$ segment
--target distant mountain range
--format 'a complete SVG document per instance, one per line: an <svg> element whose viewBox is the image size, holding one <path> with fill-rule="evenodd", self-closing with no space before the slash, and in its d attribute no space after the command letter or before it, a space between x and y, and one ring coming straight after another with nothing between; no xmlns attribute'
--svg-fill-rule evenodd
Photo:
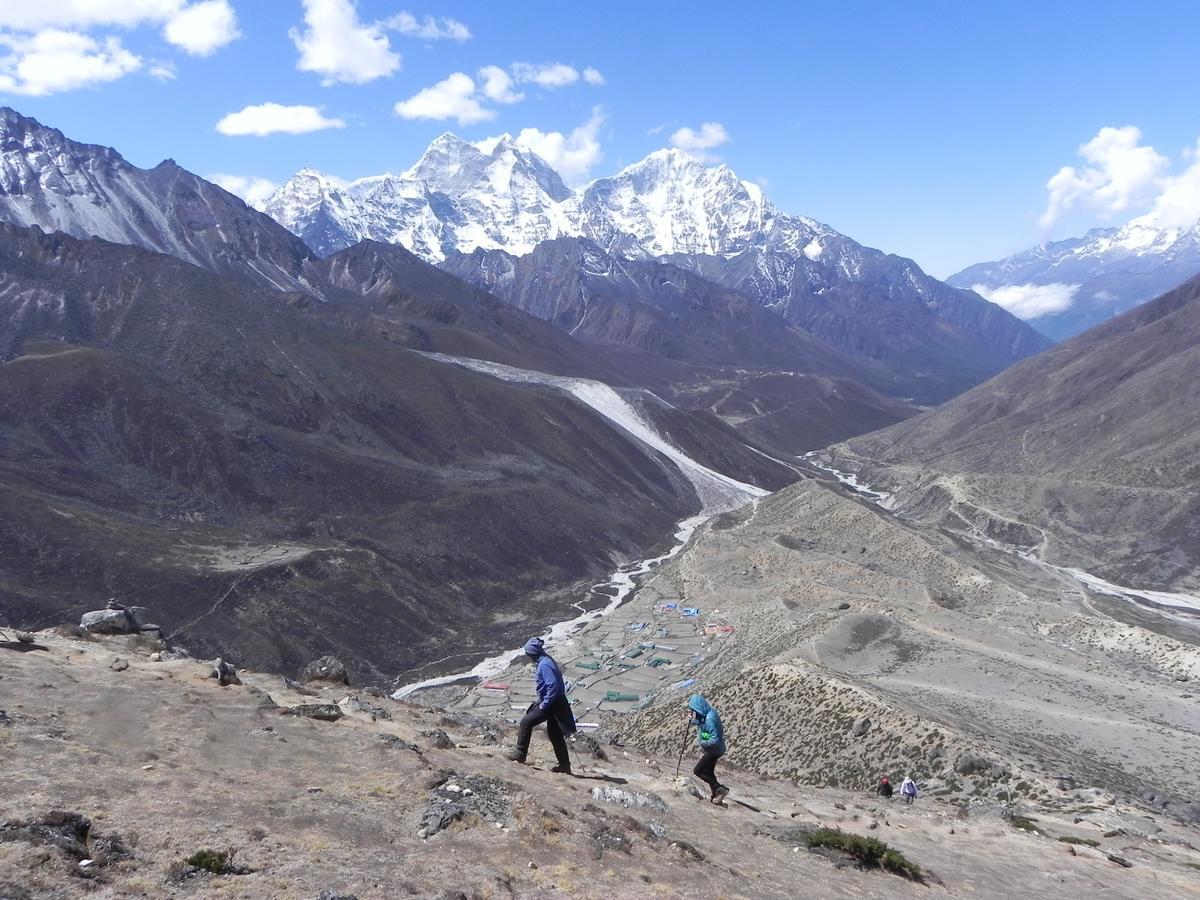
<svg viewBox="0 0 1200 900"><path fill-rule="evenodd" d="M1189 228L1163 228L1147 215L1118 228L1091 229L1084 237L1043 244L1001 260L973 265L950 277L946 283L974 291L1002 303L1043 333L1057 340L1064 340L1160 295L1200 273L1200 221Z"/></svg>
<svg viewBox="0 0 1200 900"><path fill-rule="evenodd" d="M483 271L473 274L458 256L482 251L525 257L545 242L580 237L614 260L659 260L745 295L793 326L852 356L884 361L889 377L876 385L889 394L926 403L941 402L1019 359L1048 347L1050 342L1014 317L971 292L952 288L923 273L913 261L870 249L809 218L782 213L765 198L759 186L739 179L726 165L705 166L681 150L661 150L611 176L572 192L546 162L505 136L482 147L445 133L405 173L365 178L343 185L310 169L296 174L267 203L264 210L322 254L333 252L365 238L401 244L428 261L445 265L494 291L500 286ZM559 314L532 303L522 307L566 325Z"/></svg>

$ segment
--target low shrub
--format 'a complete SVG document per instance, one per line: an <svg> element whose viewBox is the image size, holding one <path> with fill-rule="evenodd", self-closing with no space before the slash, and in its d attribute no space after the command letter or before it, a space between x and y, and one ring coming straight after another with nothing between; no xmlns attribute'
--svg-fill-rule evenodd
<svg viewBox="0 0 1200 900"><path fill-rule="evenodd" d="M1094 839L1069 836L1060 836L1057 841L1069 844L1096 847L1100 846L1100 842Z"/></svg>
<svg viewBox="0 0 1200 900"><path fill-rule="evenodd" d="M833 829L819 828L807 837L809 848L828 848L840 851L848 855L864 868L880 868L891 873L919 882L924 880L923 874L919 866L906 858L900 851L890 847L884 842L874 838L851 834Z"/></svg>
<svg viewBox="0 0 1200 900"><path fill-rule="evenodd" d="M186 865L217 875L225 874L232 870L232 861L233 855L232 851L219 851L208 849L203 849L193 854L185 860Z"/></svg>

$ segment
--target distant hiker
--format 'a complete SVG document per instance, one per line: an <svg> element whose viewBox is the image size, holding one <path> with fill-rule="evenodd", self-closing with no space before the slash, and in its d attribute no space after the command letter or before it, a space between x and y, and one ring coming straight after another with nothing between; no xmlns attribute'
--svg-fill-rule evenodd
<svg viewBox="0 0 1200 900"><path fill-rule="evenodd" d="M893 795L893 786L890 782L887 776L882 776L877 787L877 792L880 797L890 800Z"/></svg>
<svg viewBox="0 0 1200 900"><path fill-rule="evenodd" d="M907 805L911 805L917 796L918 790L916 783L909 776L905 776L901 784L900 793Z"/></svg>
<svg viewBox="0 0 1200 900"><path fill-rule="evenodd" d="M715 764L726 752L721 721L717 712L700 694L693 694L689 700L688 705L690 711L689 722L698 728L698 742L703 751L703 755L693 770L694 774L709 785L711 790L710 802L720 803L729 792L728 788L719 783L715 774Z"/></svg>
<svg viewBox="0 0 1200 900"><path fill-rule="evenodd" d="M516 748L509 756L511 760L525 764L533 729L544 722L558 762L550 771L558 773L572 774L566 736L576 732L576 723L566 695L566 690L560 667L553 658L545 652L543 641L539 638L532 638L525 646L524 650L535 666L535 682L538 699L530 704L520 724Z"/></svg>

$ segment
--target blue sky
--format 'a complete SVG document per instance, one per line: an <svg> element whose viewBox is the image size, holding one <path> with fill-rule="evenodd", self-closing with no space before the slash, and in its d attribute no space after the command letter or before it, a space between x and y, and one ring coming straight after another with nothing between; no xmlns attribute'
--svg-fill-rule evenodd
<svg viewBox="0 0 1200 900"><path fill-rule="evenodd" d="M578 181L610 173L674 139L762 184L778 208L822 220L863 243L912 257L936 276L1098 224L1117 224L1152 209L1168 187L1200 218L1200 176L1200 93L1194 59L1200 28L1200 3L1004 3L463 3L416 5L388 0L304 0L282 0L46 0L21 6L0 0L0 101L82 140L112 145L139 166L171 157L192 171L280 182L307 165L346 179L408 168L431 139L449 129L471 140L524 130ZM306 133L224 134L216 124L252 106L224 130L265 129L271 118L263 104L317 109L276 113L293 127L343 123ZM1066 165L1074 170L1057 180L1053 204L1046 183ZM1090 142L1090 160L1080 159L1080 146Z"/></svg>

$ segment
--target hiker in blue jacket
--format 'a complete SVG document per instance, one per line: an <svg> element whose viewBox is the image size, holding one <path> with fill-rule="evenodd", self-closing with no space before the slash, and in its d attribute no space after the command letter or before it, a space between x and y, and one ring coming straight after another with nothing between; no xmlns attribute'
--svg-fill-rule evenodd
<svg viewBox="0 0 1200 900"><path fill-rule="evenodd" d="M726 748L721 721L717 712L700 694L694 694L688 701L690 723L698 728L698 739L703 755L693 770L694 774L709 785L712 793L710 803L720 803L729 792L728 788L718 782L715 773L715 764L726 753Z"/></svg>
<svg viewBox="0 0 1200 900"><path fill-rule="evenodd" d="M553 658L546 653L542 639L533 637L525 646L525 653L534 662L537 700L530 705L520 723L516 747L509 757L513 761L525 764L533 729L544 722L558 762L550 771L558 773L571 774L569 751L566 742L566 735L576 733L576 723L566 695L566 690L560 667Z"/></svg>

